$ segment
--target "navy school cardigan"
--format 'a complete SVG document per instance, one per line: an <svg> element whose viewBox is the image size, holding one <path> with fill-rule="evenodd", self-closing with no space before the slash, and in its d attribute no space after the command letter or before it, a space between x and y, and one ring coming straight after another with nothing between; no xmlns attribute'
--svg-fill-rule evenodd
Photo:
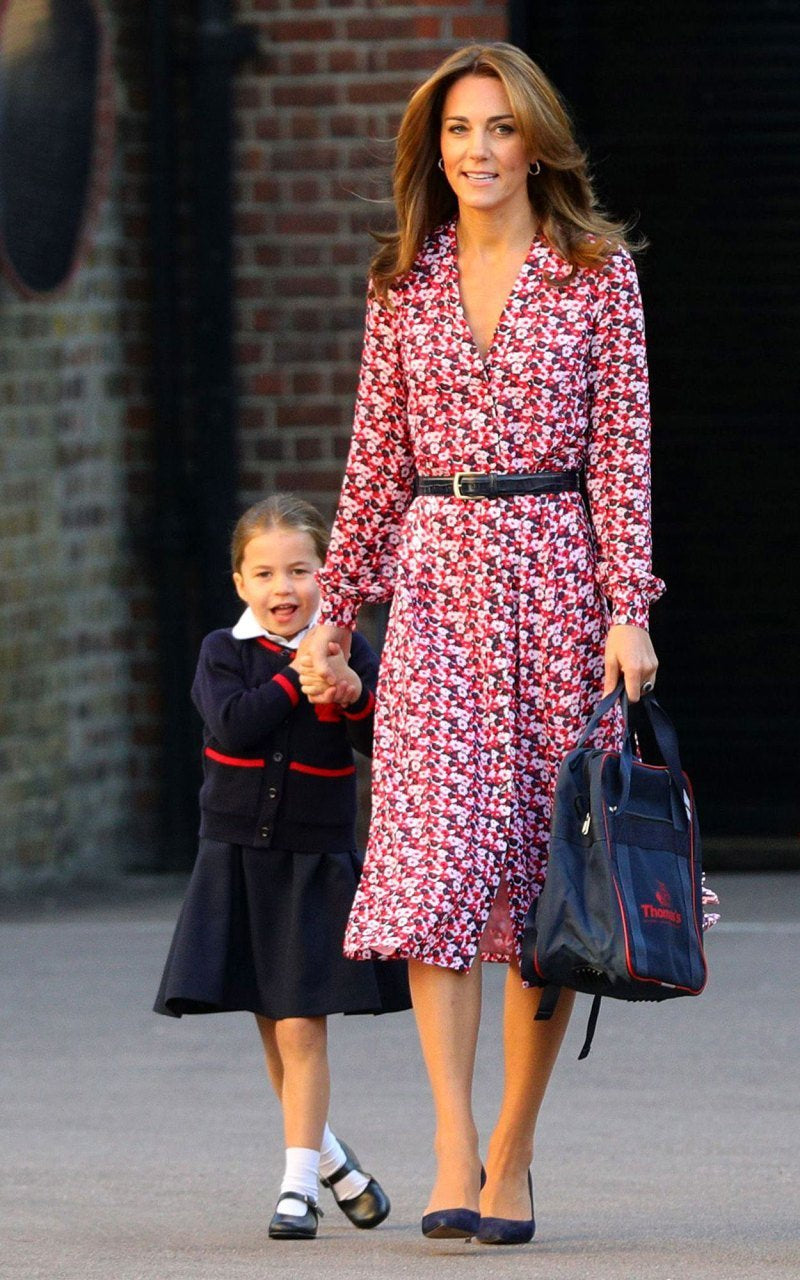
<svg viewBox="0 0 800 1280"><path fill-rule="evenodd" d="M315 707L302 693L297 672L289 667L295 653L262 637L239 640L227 629L213 632L203 641L191 695L204 721L203 782L200 794L201 836L251 847L322 853L355 848L356 772L353 747L370 757L379 660L362 636L354 632L350 664L363 681L359 700L344 709L335 705Z"/></svg>

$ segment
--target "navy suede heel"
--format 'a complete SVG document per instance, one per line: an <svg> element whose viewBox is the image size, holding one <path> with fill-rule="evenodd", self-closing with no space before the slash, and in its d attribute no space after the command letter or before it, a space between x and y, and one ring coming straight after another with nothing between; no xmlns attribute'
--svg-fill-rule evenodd
<svg viewBox="0 0 800 1280"><path fill-rule="evenodd" d="M423 1216L421 1222L422 1233L429 1238L441 1239L470 1238L476 1235L481 1221L479 1212L461 1208L434 1211Z"/></svg>
<svg viewBox="0 0 800 1280"><path fill-rule="evenodd" d="M481 1221L479 1212L463 1208L452 1208L433 1211L422 1216L421 1231L427 1238L442 1239L469 1239L476 1235ZM486 1178L485 1170L481 1165L480 1189L484 1186Z"/></svg>
<svg viewBox="0 0 800 1280"><path fill-rule="evenodd" d="M535 1222L531 1174L528 1172L528 1185L531 1207L531 1218L527 1220L519 1220L490 1217L482 1217L475 1235L476 1240L481 1243L496 1245L513 1245L529 1243L533 1238L535 1231Z"/></svg>

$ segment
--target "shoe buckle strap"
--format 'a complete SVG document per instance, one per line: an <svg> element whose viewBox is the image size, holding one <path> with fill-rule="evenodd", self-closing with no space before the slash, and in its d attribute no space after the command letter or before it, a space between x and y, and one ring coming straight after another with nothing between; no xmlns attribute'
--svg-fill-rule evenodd
<svg viewBox="0 0 800 1280"><path fill-rule="evenodd" d="M279 1193L278 1200L292 1199L305 1204L319 1217L325 1217L324 1213L316 1201L313 1200L310 1196L290 1190Z"/></svg>

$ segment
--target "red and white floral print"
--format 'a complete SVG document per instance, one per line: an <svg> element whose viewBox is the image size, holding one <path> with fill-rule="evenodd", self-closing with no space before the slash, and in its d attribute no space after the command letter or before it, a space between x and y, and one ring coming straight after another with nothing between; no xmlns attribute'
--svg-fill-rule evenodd
<svg viewBox="0 0 800 1280"><path fill-rule="evenodd" d="M344 946L350 957L395 953L458 969L468 968L479 948L486 959L508 959L505 934L519 947L525 913L544 880L551 797L558 765L590 713L602 683L609 600L612 621L646 626L648 605L664 588L650 570L649 417L643 322L635 270L628 254L620 250L600 270L582 270L563 288L549 282L569 268L542 239L534 240L483 361L475 344L459 299L455 222L430 237L411 271L392 293L392 308L370 299L352 445L328 558L321 573L322 620L351 626L361 603L393 599L379 685L373 777L373 818L365 865ZM557 471L585 469L593 529L577 492L473 501L412 495L415 474ZM597 741L612 743L618 730L612 722Z"/></svg>

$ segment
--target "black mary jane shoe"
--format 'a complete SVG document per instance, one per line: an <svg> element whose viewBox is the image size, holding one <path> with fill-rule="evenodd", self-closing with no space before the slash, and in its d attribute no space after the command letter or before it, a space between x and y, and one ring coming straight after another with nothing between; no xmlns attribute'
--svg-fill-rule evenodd
<svg viewBox="0 0 800 1280"><path fill-rule="evenodd" d="M531 1219L522 1220L488 1217L482 1217L475 1235L476 1240L480 1243L494 1245L515 1245L528 1243L533 1239L535 1231L535 1222L531 1174L528 1172L528 1185L531 1207Z"/></svg>
<svg viewBox="0 0 800 1280"><path fill-rule="evenodd" d="M434 1210L422 1216L421 1231L427 1238L440 1239L470 1239L477 1234L481 1221L479 1212L463 1208ZM486 1177L485 1169L481 1165L480 1190L485 1185Z"/></svg>
<svg viewBox="0 0 800 1280"><path fill-rule="evenodd" d="M312 1198L297 1192L285 1191L279 1197L278 1203L285 1199L293 1199L307 1205L307 1211L301 1215L282 1214L276 1210L269 1224L268 1234L271 1239L316 1239L319 1218L325 1215Z"/></svg>
<svg viewBox="0 0 800 1280"><path fill-rule="evenodd" d="M332 1190L337 1204L342 1211L357 1228L366 1230L374 1228L386 1219L391 1208L390 1200L378 1182L363 1170L354 1152L340 1140L346 1159L329 1177L320 1179L322 1185ZM354 1171L364 1173L369 1180L365 1188L354 1197L340 1199L336 1196L335 1187L345 1176Z"/></svg>

